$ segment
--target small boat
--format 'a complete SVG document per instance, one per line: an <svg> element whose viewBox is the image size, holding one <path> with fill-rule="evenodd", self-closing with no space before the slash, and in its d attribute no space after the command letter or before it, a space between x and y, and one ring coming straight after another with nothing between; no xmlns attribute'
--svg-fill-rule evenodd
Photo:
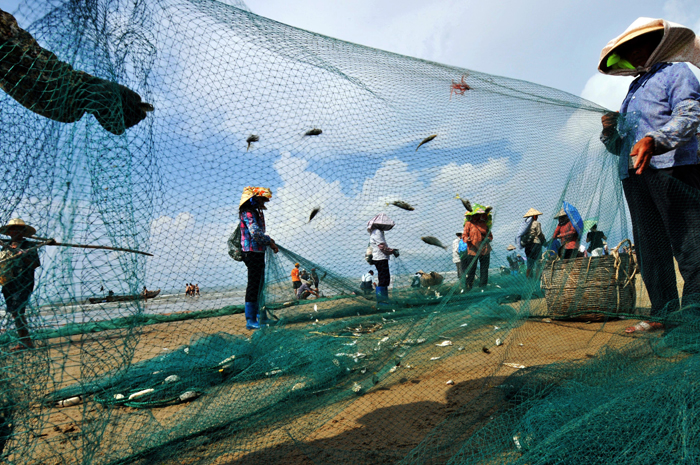
<svg viewBox="0 0 700 465"><path fill-rule="evenodd" d="M138 300L143 299L151 299L156 297L160 293L160 289L153 291L147 291L146 295L141 294L135 295L111 295L103 297L99 297L87 298L91 304L103 303L116 302L122 302Z"/></svg>

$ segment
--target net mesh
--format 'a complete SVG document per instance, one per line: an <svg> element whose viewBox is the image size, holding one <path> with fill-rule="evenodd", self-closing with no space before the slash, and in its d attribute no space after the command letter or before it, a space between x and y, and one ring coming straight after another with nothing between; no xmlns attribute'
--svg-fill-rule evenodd
<svg viewBox="0 0 700 465"><path fill-rule="evenodd" d="M301 30L252 14L242 2L224 3L208 0L26 1L15 15L31 36L16 33L6 16L0 28L0 94L2 223L20 216L41 238L149 253L41 245L34 289L24 312L34 349L10 350L23 341L10 283L3 286L7 308L0 337L0 447L4 462L53 464L418 463L478 464L495 463L695 463L700 457L697 421L697 320L686 288L683 307L670 301L666 332L628 335L624 318L648 319L652 309L634 250L630 216L618 175L618 160L599 140L604 109L572 95L535 84L388 53ZM269 187L274 194L266 212L267 232L281 248L265 255L265 281L259 303L272 322L261 330L247 331L244 315L246 265L230 259L227 240L239 223L239 195L248 185ZM371 268L363 258L369 239L366 222L383 211L397 224L385 237L401 253L389 260L391 280L387 297L361 287L361 277ZM453 242L465 226L465 200L493 208L489 261L453 257ZM606 236L606 255L563 259L550 241L559 220L551 218L564 206L582 241L594 223ZM546 244L528 257L516 237L528 209L537 208ZM289 275L295 263L318 276L318 296L298 300ZM665 180L690 208L697 208L698 192L673 179ZM681 274L667 277L674 293L683 285ZM142 298L144 288L160 291L151 299ZM464 277L477 273L473 287Z"/></svg>

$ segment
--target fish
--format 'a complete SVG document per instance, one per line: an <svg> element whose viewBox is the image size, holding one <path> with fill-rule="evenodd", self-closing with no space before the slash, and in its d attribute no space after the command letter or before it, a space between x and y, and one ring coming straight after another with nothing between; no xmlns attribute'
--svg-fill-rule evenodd
<svg viewBox="0 0 700 465"><path fill-rule="evenodd" d="M416 152L422 145L431 141L437 137L437 134L433 134L435 135L431 135L422 140L418 146L417 145Z"/></svg>
<svg viewBox="0 0 700 465"><path fill-rule="evenodd" d="M405 210L410 211L414 211L415 209L414 207L409 204L405 202L400 200L397 200L390 203L385 204L388 205L393 205Z"/></svg>
<svg viewBox="0 0 700 465"><path fill-rule="evenodd" d="M423 236L425 237L421 237L421 240L427 244L443 248L443 249L447 249L447 246L443 245L438 239L432 236Z"/></svg>
<svg viewBox="0 0 700 465"><path fill-rule="evenodd" d="M246 139L247 145L248 143L246 152L247 151L249 150L252 143L254 142L258 142L259 140L259 136L252 134Z"/></svg>
<svg viewBox="0 0 700 465"><path fill-rule="evenodd" d="M315 207L310 214L309 219L307 223L311 223L309 222L320 212L321 208L322 207Z"/></svg>
<svg viewBox="0 0 700 465"><path fill-rule="evenodd" d="M469 200L464 198L461 198L458 193L455 198L460 199L463 205L467 211L471 212L472 210L472 206Z"/></svg>
<svg viewBox="0 0 700 465"><path fill-rule="evenodd" d="M305 133L305 136L316 136L322 134L323 131L322 130L317 128L313 128Z"/></svg>

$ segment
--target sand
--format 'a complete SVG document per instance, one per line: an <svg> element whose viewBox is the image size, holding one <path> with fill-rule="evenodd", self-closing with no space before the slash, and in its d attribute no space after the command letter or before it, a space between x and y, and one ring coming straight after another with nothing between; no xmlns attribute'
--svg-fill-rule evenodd
<svg viewBox="0 0 700 465"><path fill-rule="evenodd" d="M624 333L624 328L632 324L630 320L599 322L561 322L533 316L506 333L503 345L489 344L489 354L476 350L457 351L452 348L449 356L431 362L423 349L412 350L399 368L367 393L340 404L331 412L310 412L277 429L258 436L260 450L233 451L226 441L200 448L170 463L196 463L199 458L216 456L215 464L272 463L308 464L326 461L337 463L394 463L419 444L440 423L458 418L463 426L488 421L489 412L481 408L504 393L499 387L508 376L518 370L503 364L512 363L528 367L596 357L600 348L623 345L633 337ZM244 316L239 314L222 317L160 324L135 329L95 333L48 341L48 354L54 369L52 390L64 387L87 375L86 367L98 368L103 372L119 366L130 358L135 362L152 358L189 343L192 338L221 331L233 334L247 334ZM90 433L91 423L104 420L104 408L89 401L83 404L66 408L45 410L34 434L40 443L36 463L54 463L67 454L79 460L84 449L80 433L101 435L102 431ZM143 426L157 421L168 426L168 418L192 407L194 403L151 409L113 408L106 435L116 448L129 447L129 430L133 434ZM105 357L104 349L117 339L122 350ZM338 301L319 302L319 311L339 305ZM544 300L531 301L533 312L542 311ZM311 300L307 306L295 309L300 313L311 312L314 304ZM511 304L517 311L520 304ZM454 339L455 348L461 340Z"/></svg>

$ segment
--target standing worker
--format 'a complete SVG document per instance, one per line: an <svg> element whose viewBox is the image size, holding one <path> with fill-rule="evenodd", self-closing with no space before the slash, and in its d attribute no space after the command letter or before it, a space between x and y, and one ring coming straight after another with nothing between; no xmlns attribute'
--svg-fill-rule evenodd
<svg viewBox="0 0 700 465"><path fill-rule="evenodd" d="M312 268L310 274L310 278L314 285L315 290L318 292L319 288L319 277L316 271L316 267Z"/></svg>
<svg viewBox="0 0 700 465"><path fill-rule="evenodd" d="M542 213L534 208L530 208L523 217L523 224L516 240L517 245L524 249L527 262L527 266L526 277L533 277L535 274L533 270L542 253L542 247L546 239L542 231L541 225L537 219Z"/></svg>
<svg viewBox="0 0 700 465"><path fill-rule="evenodd" d="M640 270L651 300L650 316L657 321L643 321L626 329L629 333L664 329L664 324L659 321L680 307L674 264L674 257L684 281L683 304L688 310L700 301L700 206L697 193L700 188L700 164L696 134L700 123L700 84L685 61L700 67L700 41L691 29L661 19L639 18L622 34L608 43L602 51L598 69L603 74L636 76L618 113L608 113L602 117L603 130L600 139L611 153L619 156L619 172L632 223L635 246L639 256Z"/></svg>
<svg viewBox="0 0 700 465"><path fill-rule="evenodd" d="M555 230L552 238L553 240L558 239L561 241L562 245L559 251L560 257L564 259L576 258L578 254L579 240L579 236L577 232L563 208L554 217L554 219L558 219L558 224Z"/></svg>
<svg viewBox="0 0 700 465"><path fill-rule="evenodd" d="M396 225L386 214L380 213L367 222L367 230L370 235L370 245L372 249L372 259L378 273L378 282L376 288L377 301L381 303L388 301L388 287L391 281L389 265L389 257L393 255L398 258L399 254L398 249L393 249L388 246L385 237L384 232L392 229Z"/></svg>
<svg viewBox="0 0 700 465"><path fill-rule="evenodd" d="M268 245L276 255L279 250L274 241L265 232L265 223L263 211L272 194L269 188L248 186L243 191L239 207L239 214L241 234L242 258L247 268L248 274L245 302L246 329L251 330L259 329L258 317L259 309L259 295L264 284L265 254Z"/></svg>
<svg viewBox="0 0 700 465"><path fill-rule="evenodd" d="M452 262L456 265L458 281L461 281L464 269L464 260L460 257L459 250L459 244L461 240L462 234L461 232L456 233L456 238L453 242L452 247Z"/></svg>
<svg viewBox="0 0 700 465"><path fill-rule="evenodd" d="M2 269L0 277L0 282L8 313L12 315L19 338L19 344L11 350L20 350L34 347L30 334L26 314L26 308L34 288L35 282L34 275L35 269L41 266L36 242L26 240L26 238L35 234L36 230L32 227L24 223L23 219L17 218L9 221L7 225L0 228L0 234L11 237L9 241L4 242L0 254Z"/></svg>
<svg viewBox="0 0 700 465"><path fill-rule="evenodd" d="M603 232L597 230L597 224L594 224L591 228L587 235L586 242L590 243L590 244L587 250L591 257L599 257L605 255L605 247L607 238Z"/></svg>
<svg viewBox="0 0 700 465"><path fill-rule="evenodd" d="M293 287L295 293L295 295L297 290L301 285L302 284L300 276L300 265L299 263L295 263L293 268L291 272L291 276Z"/></svg>
<svg viewBox="0 0 700 465"><path fill-rule="evenodd" d="M491 230L492 224L491 207L487 207L477 204L475 204L472 210L465 213L465 221L461 239L467 246L467 257L468 261L466 269L466 289L471 290L475 278L477 262L479 264L480 270L480 287L485 287L488 282L488 273L490 262L490 255L491 249L490 242L494 239Z"/></svg>

